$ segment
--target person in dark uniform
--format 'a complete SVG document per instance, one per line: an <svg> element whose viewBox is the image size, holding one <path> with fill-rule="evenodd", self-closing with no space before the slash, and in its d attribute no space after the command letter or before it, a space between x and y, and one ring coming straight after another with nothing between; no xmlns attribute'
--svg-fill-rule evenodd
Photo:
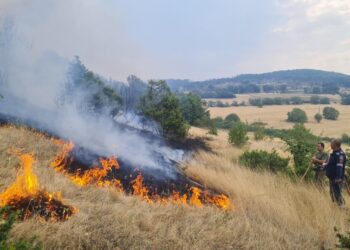
<svg viewBox="0 0 350 250"><path fill-rule="evenodd" d="M322 186L325 173L323 165L324 164L328 161L329 156L328 153L325 152L325 147L324 143L321 142L317 144L317 151L313 157L311 161L313 165L315 173L315 183L320 186Z"/></svg>
<svg viewBox="0 0 350 250"><path fill-rule="evenodd" d="M331 141L331 147L333 151L331 155L330 156L329 160L325 165L326 174L329 179L330 189L330 194L333 202L337 202L338 205L342 206L345 202L342 196L342 184L344 180L345 172L346 160L346 155L341 148L341 142L336 139Z"/></svg>

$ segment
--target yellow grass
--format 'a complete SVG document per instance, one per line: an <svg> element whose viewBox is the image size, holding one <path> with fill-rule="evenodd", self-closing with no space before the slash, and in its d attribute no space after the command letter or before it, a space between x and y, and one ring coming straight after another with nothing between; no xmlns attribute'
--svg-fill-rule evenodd
<svg viewBox="0 0 350 250"><path fill-rule="evenodd" d="M268 127L283 129L292 128L293 123L286 122L288 112L289 112L294 108L300 108L306 112L309 120L305 125L312 130L314 134L332 137L339 137L344 133L350 134L350 106L336 104L328 105L314 105L306 104L304 105L292 105L270 106L265 106L262 108L250 106L238 107L229 107L221 108L217 107L209 108L212 117L224 117L231 113L235 113L240 117L242 121L246 121L250 123L260 121L267 123ZM322 112L323 108L327 106L331 106L337 109L340 113L339 119L336 121L332 121L323 119L319 125L314 119L314 115L320 111Z"/></svg>
<svg viewBox="0 0 350 250"><path fill-rule="evenodd" d="M187 174L200 180L208 186L224 192L230 196L236 207L236 211L224 212L212 207L206 207L201 209L171 205L167 206L157 205L149 205L135 197L129 197L112 190L92 188L80 188L73 185L67 178L47 167L59 149L48 139L37 135L25 129L2 127L0 131L0 173L1 179L0 192L14 180L19 166L19 160L7 151L14 147L34 154L37 159L35 170L43 187L51 191L62 191L64 202L75 206L80 210L73 218L63 223L52 223L38 222L34 219L17 224L11 232L11 238L29 238L35 235L42 242L45 249L310 249L333 248L336 242L333 226L343 230L349 229L347 221L349 214L331 203L326 190L319 191L311 185L300 183L294 183L283 177L270 174L253 172L234 163L242 151L228 145L223 131L218 137L205 135L201 130L191 130L192 135L204 137L213 149L213 153L199 151L183 165Z"/></svg>

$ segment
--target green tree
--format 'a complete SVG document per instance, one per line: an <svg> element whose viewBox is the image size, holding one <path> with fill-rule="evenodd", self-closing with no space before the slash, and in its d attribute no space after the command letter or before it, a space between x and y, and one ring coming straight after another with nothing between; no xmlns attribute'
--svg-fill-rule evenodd
<svg viewBox="0 0 350 250"><path fill-rule="evenodd" d="M140 109L144 115L158 122L162 128L163 134L166 138L173 140L179 140L183 139L186 135L189 127L186 123L183 116L179 103L178 99L171 92L165 81L150 81L148 85L147 91L145 95L141 97L140 104Z"/></svg>
<svg viewBox="0 0 350 250"><path fill-rule="evenodd" d="M330 120L337 120L339 116L339 111L332 107L325 107L323 110L323 115L325 119Z"/></svg>
<svg viewBox="0 0 350 250"><path fill-rule="evenodd" d="M350 94L343 94L341 97L341 104L344 105L350 105Z"/></svg>
<svg viewBox="0 0 350 250"><path fill-rule="evenodd" d="M182 111L185 120L191 125L198 126L203 126L201 125L208 126L209 124L209 112L205 111L203 103L201 99L198 95L191 93L188 94L180 95L179 98L180 107Z"/></svg>
<svg viewBox="0 0 350 250"><path fill-rule="evenodd" d="M244 123L240 122L235 122L229 132L229 137L228 139L230 143L240 147L244 146L248 140L247 133L247 127Z"/></svg>
<svg viewBox="0 0 350 250"><path fill-rule="evenodd" d="M307 122L308 119L306 114L305 111L302 110L298 108L294 108L291 112L288 112L288 116L287 120L288 122L299 123L303 123Z"/></svg>
<svg viewBox="0 0 350 250"><path fill-rule="evenodd" d="M320 123L323 118L321 114L320 113L316 113L318 114L315 114L314 119L318 122L316 123Z"/></svg>
<svg viewBox="0 0 350 250"><path fill-rule="evenodd" d="M69 71L69 78L67 83L65 87L65 95L61 98L60 102L75 102L77 98L80 101L79 106L80 110L85 111L96 113L100 113L106 111L108 111L111 115L115 115L119 110L123 102L121 97L116 93L114 89L109 86L107 86L105 82L102 78L86 68L84 64L80 60L77 56L74 61L70 64Z"/></svg>
<svg viewBox="0 0 350 250"><path fill-rule="evenodd" d="M289 152L292 154L295 166L295 174L298 176L302 176L306 171L309 166L310 162L315 150L315 145L319 142L319 138L312 134L309 129L307 129L301 124L295 124L293 129L289 130L287 134L282 138L286 143L288 147ZM311 173L310 171L307 177L310 177Z"/></svg>

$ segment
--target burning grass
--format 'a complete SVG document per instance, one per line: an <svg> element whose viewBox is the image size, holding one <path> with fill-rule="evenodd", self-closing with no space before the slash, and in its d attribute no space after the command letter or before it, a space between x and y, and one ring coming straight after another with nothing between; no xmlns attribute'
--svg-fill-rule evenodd
<svg viewBox="0 0 350 250"><path fill-rule="evenodd" d="M212 206L203 206L201 210L191 206L176 205L169 203L164 206L158 202L151 205L135 196L127 195L114 189L97 188L93 184L82 188L72 183L67 177L47 167L61 150L52 140L39 138L31 131L20 128L0 128L0 186L1 190L14 181L18 159L6 153L8 148L13 147L21 148L27 152L33 152L38 162L36 172L41 183L50 190L60 190L63 196L79 209L79 213L64 223L41 223L36 220L26 220L14 226L10 235L10 240L30 239L35 235L45 249L250 249L333 249L336 242L334 226L343 232L349 230L348 215L346 211L339 209L331 203L327 190L319 190L312 186L302 183L295 183L285 178L267 173L257 173L233 163L241 151L226 144L226 136L211 137L210 145L216 154L200 151L195 155L194 160L185 164L187 175L200 180L209 187L234 197L236 208L234 213L221 211ZM202 134L192 133L198 136L205 136L206 130Z"/></svg>
<svg viewBox="0 0 350 250"><path fill-rule="evenodd" d="M59 193L53 194L40 189L38 178L32 171L32 166L34 162L34 158L29 154L24 154L20 156L23 168L23 173L17 177L16 181L2 193L0 195L0 207L9 207L9 212L15 211L19 213L19 218L23 220L35 217L40 217L47 221L64 221L74 214L76 210L75 208L63 204Z"/></svg>
<svg viewBox="0 0 350 250"><path fill-rule="evenodd" d="M98 162L92 163L88 166L80 165L73 167L75 160L73 155L74 145L72 142L64 143L62 140L62 151L57 155L55 160L49 165L57 171L63 173L68 176L73 183L80 186L94 185L98 187L105 187L114 188L120 191L132 194L140 198L150 204L156 203L165 204L180 204L186 206L202 207L207 204L213 205L221 209L228 210L234 208L227 196L223 194L217 194L213 191L204 189L200 187L192 186L188 183L178 191L173 184L168 185L159 189L144 181L144 177L140 171L135 169L136 176L133 178L134 173L129 172L126 168L123 173L118 173L121 168L115 156L107 158L99 157Z"/></svg>

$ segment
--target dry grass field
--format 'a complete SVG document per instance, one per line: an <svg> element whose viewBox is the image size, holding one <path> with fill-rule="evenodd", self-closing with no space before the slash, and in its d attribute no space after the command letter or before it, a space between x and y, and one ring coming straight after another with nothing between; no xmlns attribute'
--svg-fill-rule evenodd
<svg viewBox="0 0 350 250"><path fill-rule="evenodd" d="M172 205L150 205L134 197L128 196L113 190L90 187L78 187L72 184L69 179L48 167L49 163L60 150L50 139L31 132L24 128L0 127L0 192L13 182L19 169L19 160L8 151L15 148L25 153L32 153L37 160L34 167L42 186L52 192L61 191L65 203L74 206L80 211L66 222L59 223L40 222L34 219L18 223L11 232L11 238L30 238L35 235L43 244L44 249L329 249L334 248L336 241L333 228L336 227L343 231L349 228L347 211L340 209L332 204L326 190L319 190L308 184L292 182L287 178L266 173L258 173L236 165L237 158L242 151L227 144L225 132L216 137L205 135L206 131L199 129L191 129L190 134L204 138L212 149L212 153L200 151L182 165L186 173L207 185L228 194L235 205L235 210L225 212L212 207L197 208Z"/></svg>
<svg viewBox="0 0 350 250"><path fill-rule="evenodd" d="M246 121L250 123L260 121L267 123L268 127L283 129L292 128L293 123L286 122L288 112L289 112L294 108L300 108L306 112L309 120L305 125L312 130L314 134L332 137L339 137L344 133L350 134L350 106L337 104L327 105L316 105L306 104L304 105L292 105L270 106L265 106L261 108L252 106L230 107L226 107L222 108L216 107L209 108L212 117L224 117L231 113L235 113L240 117L242 121ZM314 115L320 111L322 112L323 108L327 106L331 106L337 109L340 113L339 119L336 121L331 121L323 119L319 125L314 119Z"/></svg>

